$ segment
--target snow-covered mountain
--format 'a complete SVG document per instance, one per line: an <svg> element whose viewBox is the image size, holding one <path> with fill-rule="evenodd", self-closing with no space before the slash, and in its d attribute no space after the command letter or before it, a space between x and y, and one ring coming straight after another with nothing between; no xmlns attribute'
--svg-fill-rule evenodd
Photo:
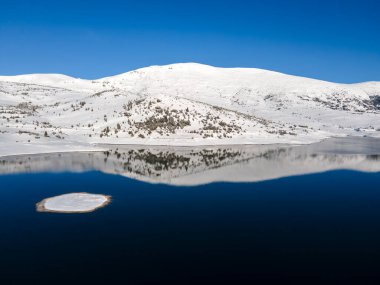
<svg viewBox="0 0 380 285"><path fill-rule="evenodd" d="M38 74L14 76L0 76L0 155L43 151L45 146L59 150L75 148L85 149L94 144L198 145L292 143L308 143L334 136L380 136L380 81L355 84L340 84L294 76L254 68L219 68L192 63L143 68L111 77L94 80L83 80L57 74Z"/></svg>

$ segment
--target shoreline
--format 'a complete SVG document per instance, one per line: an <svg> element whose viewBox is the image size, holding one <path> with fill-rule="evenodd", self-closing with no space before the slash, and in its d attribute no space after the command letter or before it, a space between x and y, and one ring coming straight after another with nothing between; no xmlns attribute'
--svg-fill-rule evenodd
<svg viewBox="0 0 380 285"><path fill-rule="evenodd" d="M142 147L173 148L199 148L222 147L255 146L299 146L316 144L335 139L353 139L380 140L380 137L370 136L352 136L348 135L346 136L334 136L308 142L284 142L262 143L246 143L214 144L178 144L180 145L172 144L157 144L151 143L147 144L129 143L118 144L112 143L93 143L85 144L81 143L75 144L38 144L39 145L31 144L25 144L27 145L18 144L16 148L22 148L18 151L10 151L8 154L6 151L2 151L2 147L0 143L0 158L15 157L19 156L34 155L68 153L83 152L97 152L106 151L110 148L126 147L130 148L135 146L138 147ZM42 150L41 148L47 148L46 150ZM21 147L25 146L26 150Z"/></svg>

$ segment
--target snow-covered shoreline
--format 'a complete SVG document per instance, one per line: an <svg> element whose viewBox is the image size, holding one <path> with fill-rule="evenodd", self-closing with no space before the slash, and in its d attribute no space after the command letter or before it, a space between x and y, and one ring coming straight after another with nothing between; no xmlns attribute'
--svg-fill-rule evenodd
<svg viewBox="0 0 380 285"><path fill-rule="evenodd" d="M100 144L61 144L48 144L50 143L42 144L14 144L4 145L0 143L0 157L17 156L39 154L59 153L80 152L89 152L106 151L111 147L115 148L147 146L158 147L207 147L216 147L218 146L223 147L227 146L262 145L274 145L269 141L264 141L261 143L251 143L249 142L245 143L240 141L235 143L222 144L218 143L209 143L207 144L203 142L195 143L186 143L181 142L179 143L165 144L159 141L152 143L135 143L135 142L127 144L108 144L104 143ZM301 142L294 142L288 141L286 142L279 142L273 143L279 145L299 145L316 143L320 141Z"/></svg>
<svg viewBox="0 0 380 285"><path fill-rule="evenodd" d="M89 171L98 171L109 174L119 175L151 183L162 183L174 185L191 186L221 181L236 182L254 182L290 176L308 174L341 169L370 172L380 172L380 139L368 138L336 138L328 139L318 143L305 145L287 145L283 144L269 145L238 145L216 146L193 146L189 147L133 145L103 146L103 150L97 151L74 152L9 156L0 158L0 175L6 175L26 173L55 173L66 172L81 173Z"/></svg>
<svg viewBox="0 0 380 285"><path fill-rule="evenodd" d="M129 143L104 143L86 144L73 142L64 144L59 142L51 143L48 142L40 144L36 143L22 144L17 144L11 143L7 144L0 142L0 157L16 156L40 154L60 153L83 152L89 152L106 151L112 148L121 148L126 147L131 148L135 147L138 148L142 146L147 147L151 146L154 147L164 147L162 148L181 147L185 148L192 147L206 147L247 146L274 145L285 146L306 145L320 142L330 138L326 137L327 138L305 140L303 141L279 141L273 142L269 140L256 141L255 144L249 141L245 142L242 140L230 141L224 144L219 141L213 143L202 141L172 141L168 144L159 140L146 142L146 140L137 141L133 141Z"/></svg>
<svg viewBox="0 0 380 285"><path fill-rule="evenodd" d="M5 144L0 142L0 157L14 156L29 155L38 154L59 153L76 152L80 152L101 151L105 149L95 145L75 143L69 144L54 144L49 143L41 144Z"/></svg>

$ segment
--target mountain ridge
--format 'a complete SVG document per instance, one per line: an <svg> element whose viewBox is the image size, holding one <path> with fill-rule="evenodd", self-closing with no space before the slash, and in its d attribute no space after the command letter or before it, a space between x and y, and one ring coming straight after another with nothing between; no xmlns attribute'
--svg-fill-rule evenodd
<svg viewBox="0 0 380 285"><path fill-rule="evenodd" d="M46 144L68 145L85 144L91 145L107 143L116 144L189 145L239 144L310 143L334 136L367 136L380 137L380 82L367 82L355 84L342 84L301 77L259 69L241 68L221 68L193 63L160 66L153 66L95 80L78 79L58 74L38 74L0 77L0 153L6 153L10 143L32 148Z"/></svg>
<svg viewBox="0 0 380 285"><path fill-rule="evenodd" d="M11 80L14 79L25 77L25 79L29 77L38 76L46 76L50 77L53 76L62 77L62 80L73 80L96 81L100 81L118 77L131 73L139 71L143 71L156 68L174 67L189 66L205 68L209 68L225 70L246 71L268 72L269 73L289 76L294 77L308 79L323 82L344 85L355 85L371 83L379 84L380 86L380 81L375 81L371 80L367 81L351 83L344 83L308 77L300 75L289 74L284 72L270 70L266 69L250 67L221 67L215 66L194 62L184 62L180 63L176 63L163 65L152 65L135 69L125 72L109 76L92 79L83 78L71 76L66 74L56 73L32 73L28 74L6 75L0 75L0 81L7 81L14 82L27 83L28 82L16 81Z"/></svg>

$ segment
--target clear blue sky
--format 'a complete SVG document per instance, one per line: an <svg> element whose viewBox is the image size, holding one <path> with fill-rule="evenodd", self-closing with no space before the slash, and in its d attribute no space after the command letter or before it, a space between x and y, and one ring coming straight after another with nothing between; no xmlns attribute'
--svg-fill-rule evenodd
<svg viewBox="0 0 380 285"><path fill-rule="evenodd" d="M298 75L339 82L380 81L380 0L285 0L281 1L269 0L252 1L230 0L177 1L153 0L120 1L116 0L88 1L83 0L39 1L0 0L0 75L10 75L28 73L63 73L72 76L91 79L121 73L144 66L182 62L196 62L225 67L258 67Z"/></svg>

